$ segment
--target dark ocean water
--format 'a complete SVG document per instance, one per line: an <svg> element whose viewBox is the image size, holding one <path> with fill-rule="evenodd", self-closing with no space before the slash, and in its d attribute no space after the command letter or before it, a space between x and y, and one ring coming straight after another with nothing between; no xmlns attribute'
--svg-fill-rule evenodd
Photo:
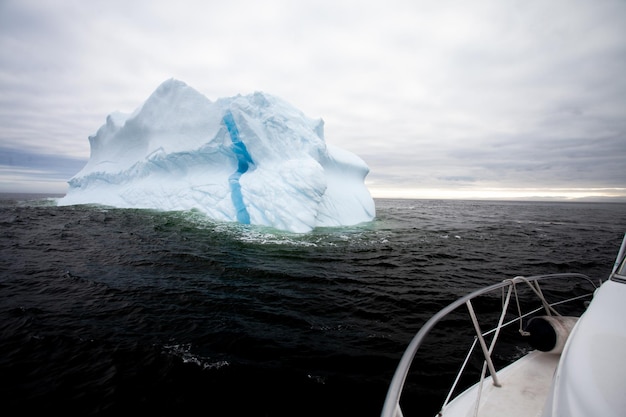
<svg viewBox="0 0 626 417"><path fill-rule="evenodd" d="M261 416L379 416L390 379L404 350L418 328L434 313L466 292L515 276L559 272L582 272L599 281L607 278L626 228L626 203L554 203L414 200L376 200L377 218L370 223L352 227L321 229L300 236L264 228L212 222L196 212L164 212L84 206L57 207L53 199L6 196L0 200L0 396L4 415L38 413L72 415L118 415L123 412L147 415ZM405 415L434 415L450 382L448 368L459 368L445 349L454 349L454 324L440 335L443 347L423 352L424 371L409 384L415 399L405 408ZM429 359L432 354L444 352L444 358Z"/></svg>

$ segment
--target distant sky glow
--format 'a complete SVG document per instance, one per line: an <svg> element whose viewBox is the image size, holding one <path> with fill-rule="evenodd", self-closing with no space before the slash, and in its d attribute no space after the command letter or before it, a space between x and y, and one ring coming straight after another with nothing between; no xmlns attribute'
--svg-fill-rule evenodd
<svg viewBox="0 0 626 417"><path fill-rule="evenodd" d="M283 98L312 118L324 118L326 141L361 156L371 169L366 182L374 197L443 198L579 199L626 199L626 2L622 0L440 0L358 0L231 0L227 1L97 0L80 2L67 0L0 0L0 192L66 192L66 182L89 160L89 138L113 111L132 112L167 78L179 78L211 99L263 91Z"/></svg>

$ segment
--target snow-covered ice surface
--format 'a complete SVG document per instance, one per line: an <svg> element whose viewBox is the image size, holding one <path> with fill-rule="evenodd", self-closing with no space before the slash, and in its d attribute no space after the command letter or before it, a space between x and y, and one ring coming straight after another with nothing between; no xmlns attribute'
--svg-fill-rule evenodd
<svg viewBox="0 0 626 417"><path fill-rule="evenodd" d="M264 93L218 99L215 103L181 81L170 79L161 84L145 103L132 114L115 113L108 116L104 125L90 138L91 156L85 167L70 180L67 195L58 201L58 205L99 204L124 208L149 208L168 211L198 209L214 220L269 226L282 230L300 233L319 227L352 225L372 220L376 214L374 202L364 182L370 170L363 160L351 152L326 144L323 132L323 121L311 119L285 101Z"/></svg>

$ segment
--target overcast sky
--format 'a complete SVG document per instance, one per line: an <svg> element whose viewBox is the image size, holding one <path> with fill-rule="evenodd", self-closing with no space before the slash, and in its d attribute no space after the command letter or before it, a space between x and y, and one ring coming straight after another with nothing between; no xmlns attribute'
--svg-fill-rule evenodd
<svg viewBox="0 0 626 417"><path fill-rule="evenodd" d="M112 111L133 112L166 78L179 78L211 99L261 91L284 98L311 118L324 118L326 141L360 155L371 169L366 181L374 197L509 197L626 195L626 0L495 0L491 1L405 0L300 0L140 1L0 0L0 191L66 192L66 181L81 169L89 157L88 136L94 134Z"/></svg>

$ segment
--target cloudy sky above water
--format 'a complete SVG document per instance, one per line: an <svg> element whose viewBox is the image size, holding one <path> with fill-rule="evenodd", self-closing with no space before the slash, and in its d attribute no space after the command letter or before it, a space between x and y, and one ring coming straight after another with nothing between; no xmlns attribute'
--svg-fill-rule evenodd
<svg viewBox="0 0 626 417"><path fill-rule="evenodd" d="M89 157L89 139L113 111L132 112L167 78L179 78L211 99L262 91L281 97L312 118L324 118L326 141L358 154L370 167L367 184L374 197L532 198L618 196L626 200L626 2L622 0L484 0L462 1L389 0L381 1L314 0L223 1L100 0L90 1L50 0L0 0L0 191L65 192L67 180L81 169Z"/></svg>

